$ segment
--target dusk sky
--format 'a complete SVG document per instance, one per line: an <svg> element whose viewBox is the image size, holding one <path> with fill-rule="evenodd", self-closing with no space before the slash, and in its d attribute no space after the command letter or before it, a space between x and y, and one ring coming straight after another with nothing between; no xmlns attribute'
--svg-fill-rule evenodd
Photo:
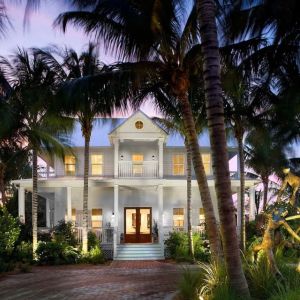
<svg viewBox="0 0 300 300"><path fill-rule="evenodd" d="M81 31L76 29L72 26L69 26L65 35L60 28L53 28L53 23L55 19L60 13L68 10L67 6L63 4L63 0L58 6L59 1L42 1L43 3L38 12L33 12L31 16L29 25L24 29L23 25L24 11L25 11L24 4L20 5L9 4L7 8L8 14L13 27L8 29L5 37L2 38L0 55L6 56L10 54L18 47L38 47L42 48L53 44L57 44L61 46L65 45L73 48L78 52L82 50L84 46L88 44L89 38ZM113 57L100 48L100 60L108 64L115 61L114 57ZM152 117L155 113L149 100L141 109ZM293 146L294 152L289 154L290 157L300 157L300 146L298 145Z"/></svg>

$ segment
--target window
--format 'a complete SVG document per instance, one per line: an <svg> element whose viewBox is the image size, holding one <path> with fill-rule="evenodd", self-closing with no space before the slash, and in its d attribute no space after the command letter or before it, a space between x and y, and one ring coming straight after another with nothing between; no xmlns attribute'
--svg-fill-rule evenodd
<svg viewBox="0 0 300 300"><path fill-rule="evenodd" d="M143 154L133 154L132 157L132 165L133 175L137 175L141 176L143 173L143 164L144 158Z"/></svg>
<svg viewBox="0 0 300 300"><path fill-rule="evenodd" d="M184 175L185 173L184 159L184 155L182 154L174 154L173 157L172 161L173 163L173 175Z"/></svg>
<svg viewBox="0 0 300 300"><path fill-rule="evenodd" d="M184 226L184 208L173 208L173 227L178 228L183 228Z"/></svg>
<svg viewBox="0 0 300 300"><path fill-rule="evenodd" d="M208 153L204 154L201 154L202 158L205 171L206 174L209 175L211 174L211 155Z"/></svg>
<svg viewBox="0 0 300 300"><path fill-rule="evenodd" d="M199 208L199 224L202 225L205 223L204 209L203 208Z"/></svg>
<svg viewBox="0 0 300 300"><path fill-rule="evenodd" d="M98 209L94 208L96 209L92 209L92 228L102 228L102 209L96 208Z"/></svg>
<svg viewBox="0 0 300 300"><path fill-rule="evenodd" d="M103 173L103 155L97 154L92 154L91 157L91 175L102 175Z"/></svg>
<svg viewBox="0 0 300 300"><path fill-rule="evenodd" d="M72 208L72 222L75 226L76 222L76 209L74 208Z"/></svg>
<svg viewBox="0 0 300 300"><path fill-rule="evenodd" d="M135 127L138 129L142 129L143 127L143 122L142 121L139 121L135 122Z"/></svg>
<svg viewBox="0 0 300 300"><path fill-rule="evenodd" d="M75 156L70 155L66 155L64 160L65 164L65 174L68 176L75 176L76 168L76 160Z"/></svg>

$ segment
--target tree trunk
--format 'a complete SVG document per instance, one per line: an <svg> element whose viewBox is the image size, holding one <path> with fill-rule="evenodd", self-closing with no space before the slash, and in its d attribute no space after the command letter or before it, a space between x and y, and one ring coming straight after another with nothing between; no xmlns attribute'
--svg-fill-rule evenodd
<svg viewBox="0 0 300 300"><path fill-rule="evenodd" d="M192 188L191 184L192 176L191 172L192 170L192 155L187 139L185 139L185 144L187 156L186 154L187 161L186 168L187 175L186 173L187 179L187 217L188 233L189 253L191 257L193 262L195 261L194 252L193 240L192 225L192 209L191 196Z"/></svg>
<svg viewBox="0 0 300 300"><path fill-rule="evenodd" d="M226 142L224 118L224 110L221 91L220 70L220 59L218 43L216 20L216 5L214 0L198 0L199 16L203 58L204 63L203 70L205 87L206 107L212 152L213 167L221 226L221 232L227 273L229 278L229 282L236 294L246 299L250 298L249 288L243 271L242 266L238 242L234 213L234 207L232 197Z"/></svg>
<svg viewBox="0 0 300 300"><path fill-rule="evenodd" d="M91 130L86 130L84 133L85 144L84 151L84 177L83 198L83 223L82 244L82 251L84 252L88 252L88 200L88 190L89 170L89 146L90 142Z"/></svg>
<svg viewBox="0 0 300 300"><path fill-rule="evenodd" d="M269 181L268 176L264 176L263 178L262 176L263 186L263 210L264 212L267 206L268 198L268 189Z"/></svg>
<svg viewBox="0 0 300 300"><path fill-rule="evenodd" d="M241 209L241 214L240 216L241 224L238 224L240 231L240 247L242 251L245 251L246 239L246 234L245 213L245 174L244 176L245 170L244 152L243 149L243 136L242 134L238 136L237 137L238 144L239 160L240 180L240 199L237 199L237 201L240 201Z"/></svg>
<svg viewBox="0 0 300 300"><path fill-rule="evenodd" d="M38 238L37 228L38 208L38 174L37 159L38 159L36 150L33 150L32 155L32 177L33 181L32 198L32 232L33 252L33 253L35 257L35 252L37 248Z"/></svg>
<svg viewBox="0 0 300 300"><path fill-rule="evenodd" d="M202 157L200 152L197 133L196 133L194 120L190 104L188 100L187 94L185 94L180 96L180 103L182 114L186 135L192 155L192 160L199 189L201 197L201 201L203 206L206 224L207 224L206 228L213 260L218 261L222 256L222 250L219 232L214 211L205 171L203 164Z"/></svg>
<svg viewBox="0 0 300 300"><path fill-rule="evenodd" d="M2 204L5 205L7 201L5 191L5 183L4 179L5 173L5 168L6 168L4 163L0 162L0 189Z"/></svg>

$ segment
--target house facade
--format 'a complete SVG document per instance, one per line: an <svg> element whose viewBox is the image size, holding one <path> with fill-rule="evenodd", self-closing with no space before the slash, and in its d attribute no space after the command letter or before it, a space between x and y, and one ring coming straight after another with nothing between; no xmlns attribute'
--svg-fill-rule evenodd
<svg viewBox="0 0 300 300"><path fill-rule="evenodd" d="M150 118L142 112L138 111L128 118L103 121L95 121L91 139L90 160L89 195L88 203L89 215L89 228L96 233L101 241L103 248L111 252L114 259L164 259L164 242L170 231L185 231L187 227L186 190L186 154L183 141L179 136L170 136ZM74 155L66 155L63 160L57 157L42 157L47 164L40 173L38 185L39 201L44 201L45 211L45 221L43 227L52 229L60 220L73 221L79 241L82 237L84 144L79 124L77 124L71 137ZM204 134L199 139L201 152L216 216L218 220L216 195L212 170L211 152L209 144L208 135ZM202 232L204 228L204 218L200 194L197 183L193 173L192 188L192 225L194 231ZM228 152L230 161L232 194L240 194L239 174L236 167L238 159L237 154L237 147L229 145ZM32 190L32 179L14 180L19 192L19 215L21 220L26 221L25 200L25 193ZM255 191L254 186L257 182L253 179L247 178L245 184L249 191L249 219L254 218L255 206L254 201Z"/></svg>

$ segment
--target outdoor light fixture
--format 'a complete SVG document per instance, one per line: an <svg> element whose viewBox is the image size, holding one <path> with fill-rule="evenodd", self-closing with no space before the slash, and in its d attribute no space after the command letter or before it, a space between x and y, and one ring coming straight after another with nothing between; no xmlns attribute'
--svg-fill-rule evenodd
<svg viewBox="0 0 300 300"><path fill-rule="evenodd" d="M112 212L111 219L111 224L113 228L115 225L115 216L114 212Z"/></svg>
<svg viewBox="0 0 300 300"><path fill-rule="evenodd" d="M155 155L152 155L152 160L155 160Z"/></svg>
<svg viewBox="0 0 300 300"><path fill-rule="evenodd" d="M120 155L121 160L123 160L124 156L122 155Z"/></svg>

